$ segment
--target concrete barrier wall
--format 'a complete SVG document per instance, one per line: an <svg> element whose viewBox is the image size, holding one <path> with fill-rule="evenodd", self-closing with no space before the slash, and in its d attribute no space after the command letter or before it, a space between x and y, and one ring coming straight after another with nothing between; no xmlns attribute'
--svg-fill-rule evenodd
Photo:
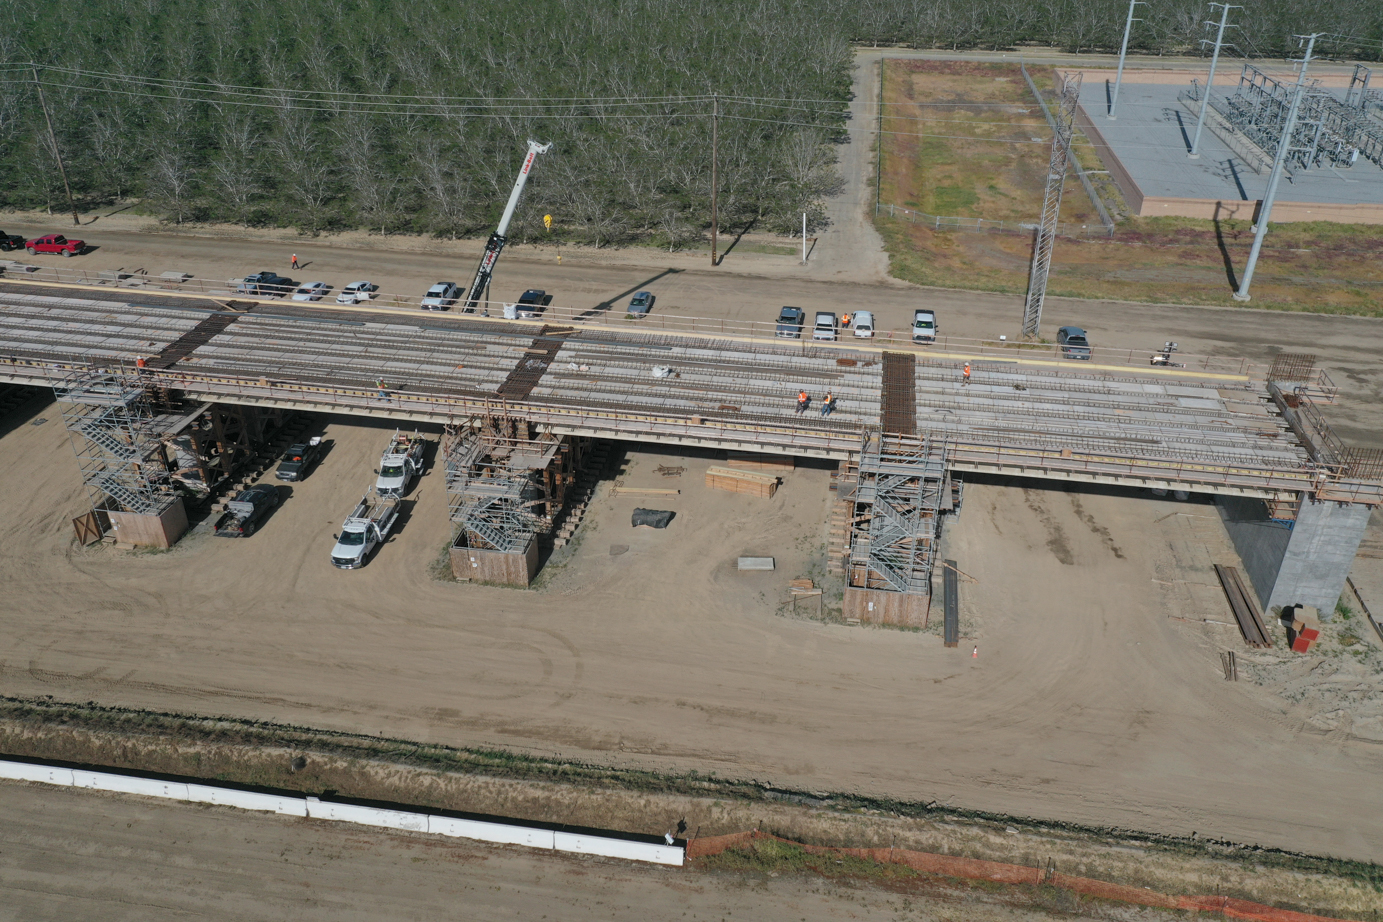
<svg viewBox="0 0 1383 922"><path fill-rule="evenodd" d="M677 866L683 866L686 854L682 847L625 840L596 835L568 833L532 827L440 816L417 812L322 801L315 797L253 792L211 785L141 778L122 774L0 760L0 779L49 784L223 806L248 810L455 837L490 843L514 845Z"/></svg>

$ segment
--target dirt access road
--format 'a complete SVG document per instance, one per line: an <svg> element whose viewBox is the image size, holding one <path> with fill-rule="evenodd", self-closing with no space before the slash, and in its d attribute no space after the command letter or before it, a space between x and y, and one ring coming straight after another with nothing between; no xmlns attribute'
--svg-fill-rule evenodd
<svg viewBox="0 0 1383 922"><path fill-rule="evenodd" d="M556 248L514 247L500 259L493 284L494 299L514 299L527 287L541 287L555 295L554 303L589 310L612 304L621 308L635 291L648 288L658 296L654 311L699 317L770 320L784 303L815 311L873 310L880 330L907 330L914 308L937 309L943 334L986 339L1016 334L1022 311L1022 297L917 287L894 281L873 283L825 278L803 269L797 257L733 252L714 270L703 256L641 248L599 250L563 248L560 265ZM287 273L297 280L324 280L336 288L363 277L381 284L385 290L417 298L436 280L470 282L481 242L433 241L348 234L311 241L286 232L256 234L233 228L198 228L179 233L165 227L150 233L148 220L116 215L80 229L82 236L99 249L80 258L34 257L33 263L85 270L146 268L153 277L170 270L221 280L268 268ZM1179 342L1184 353L1268 361L1279 351L1312 352L1343 389L1341 402L1325 411L1337 431L1351 444L1383 448L1383 319L1049 298L1043 330L1052 337L1057 326L1070 323L1087 327L1095 344L1152 352L1170 338ZM7 218L6 230L27 235L64 228L57 218L44 223ZM303 269L291 273L287 262L296 251Z"/></svg>
<svg viewBox="0 0 1383 922"><path fill-rule="evenodd" d="M993 900L943 901L862 883L806 877L704 872L548 854L305 820L2 782L0 788L0 889L0 919L33 921L95 918L110 922L216 919L250 922L289 919L376 922L383 919L506 919L608 922L744 919L789 922L805 919L924 920L942 913L956 922L1033 922L1051 918L1043 913L1011 909ZM1156 914L1131 911L1127 918L1157 918Z"/></svg>
<svg viewBox="0 0 1383 922"><path fill-rule="evenodd" d="M849 627L786 616L787 579L821 573L828 472L801 468L767 501L708 491L700 483L709 458L636 453L622 478L630 486L667 487L657 464L688 466L667 506L679 514L666 532L631 531L628 511L647 498L598 494L574 552L547 571L537 592L435 582L428 573L449 535L445 497L435 469L422 480L401 531L364 570L341 573L328 564L332 533L367 481L387 432L384 425L329 419L330 455L250 540L227 540L196 532L164 553L74 548L69 518L84 501L65 433L51 405L0 437L0 509L3 513L0 693L266 720L460 745L493 746L654 770L711 772L810 791L848 791L1084 823L1220 838L1365 859L1383 855L1383 724L1335 731L1311 722L1316 715L1248 682L1224 683L1216 651L1239 648L1246 675L1256 662L1229 628L1198 623L1227 616L1211 584L1210 563L1236 560L1211 507L1111 494L972 484L947 546L967 573L965 646L947 651L935 634ZM775 555L781 567L773 573L737 573L735 556Z"/></svg>

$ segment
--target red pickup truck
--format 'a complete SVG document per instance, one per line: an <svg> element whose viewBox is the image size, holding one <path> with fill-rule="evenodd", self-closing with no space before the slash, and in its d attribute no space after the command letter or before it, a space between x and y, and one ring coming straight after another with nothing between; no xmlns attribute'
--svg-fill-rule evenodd
<svg viewBox="0 0 1383 922"><path fill-rule="evenodd" d="M41 253L60 253L65 257L69 257L76 253L84 252L86 245L83 240L71 240L60 234L51 234L28 240L25 244L27 250L30 255Z"/></svg>

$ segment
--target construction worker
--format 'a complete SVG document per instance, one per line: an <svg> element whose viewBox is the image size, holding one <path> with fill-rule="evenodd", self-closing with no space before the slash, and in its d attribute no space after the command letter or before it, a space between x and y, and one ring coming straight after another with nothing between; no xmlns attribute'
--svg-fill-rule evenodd
<svg viewBox="0 0 1383 922"><path fill-rule="evenodd" d="M799 414L803 413L808 409L810 398L808 394L805 390L801 390L798 395L796 412Z"/></svg>
<svg viewBox="0 0 1383 922"><path fill-rule="evenodd" d="M376 384L378 391L378 395L381 399L387 397L386 386L384 381L382 378L378 378Z"/></svg>
<svg viewBox="0 0 1383 922"><path fill-rule="evenodd" d="M291 257L291 268L295 270L299 269L299 262L296 253L293 253Z"/></svg>
<svg viewBox="0 0 1383 922"><path fill-rule="evenodd" d="M852 316L848 311L842 315L841 321L843 329L849 329L852 321Z"/></svg>
<svg viewBox="0 0 1383 922"><path fill-rule="evenodd" d="M828 391L824 396L822 400L821 411L821 416L826 418L834 409L834 396Z"/></svg>
<svg viewBox="0 0 1383 922"><path fill-rule="evenodd" d="M971 366L969 361L964 363L963 372L963 384L968 385L971 375Z"/></svg>

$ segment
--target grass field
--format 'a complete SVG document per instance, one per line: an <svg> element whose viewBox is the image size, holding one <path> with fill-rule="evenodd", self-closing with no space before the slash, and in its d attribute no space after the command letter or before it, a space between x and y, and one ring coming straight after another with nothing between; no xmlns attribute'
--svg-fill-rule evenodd
<svg viewBox="0 0 1383 922"><path fill-rule="evenodd" d="M1035 222L1040 215L1049 145L1030 140L1051 135L1018 67L948 62L890 61L884 79L885 117L880 200L886 206L875 219L889 251L892 275L917 284L1016 293L1025 292L1033 236L1023 231L940 232L904 217L897 209L908 208L935 215ZM1048 292L1073 297L1231 306L1253 239L1247 221L1128 217L1113 185L1097 174L1096 187L1119 222L1113 239L1058 237ZM1254 275L1252 306L1383 317L1383 227L1316 223L1272 225ZM1096 210L1079 183L1069 176L1060 214L1063 222L1098 225ZM1079 137L1076 152L1086 169L1100 169L1094 150ZM1030 72L1044 94L1051 92L1051 74L1034 68Z"/></svg>

